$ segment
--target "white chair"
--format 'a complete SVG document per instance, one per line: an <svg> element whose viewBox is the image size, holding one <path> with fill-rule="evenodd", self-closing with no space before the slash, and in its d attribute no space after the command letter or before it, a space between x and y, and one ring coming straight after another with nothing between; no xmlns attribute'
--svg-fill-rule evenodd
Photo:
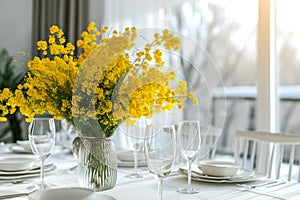
<svg viewBox="0 0 300 200"><path fill-rule="evenodd" d="M235 162L241 162L242 167L252 169L258 173L266 175L268 177L273 177L277 179L282 178L281 169L283 165L283 158L285 154L284 149L290 153L288 155L289 159L287 180L291 182L292 173L295 159L295 148L300 147L300 135L295 135L283 133L275 133L256 131L236 131L236 138ZM297 171L298 177L298 182L300 182L299 171L300 167ZM242 154L242 161L240 161L240 157ZM250 156L250 159L247 157Z"/></svg>
<svg viewBox="0 0 300 200"><path fill-rule="evenodd" d="M200 128L201 138L201 146L198 157L200 159L198 160L209 159L214 159L215 157L217 147L217 143L220 136L222 132L222 130L221 128L213 127L214 126L205 127L201 126Z"/></svg>
<svg viewBox="0 0 300 200"><path fill-rule="evenodd" d="M198 162L202 160L211 159L215 159L216 151L217 147L217 143L220 136L222 132L222 129L220 128L215 127L211 126L202 126L200 127L201 143L201 147L198 153L198 157L196 162ZM178 130L178 126L176 124L175 127L176 131ZM180 159L180 163L184 161Z"/></svg>

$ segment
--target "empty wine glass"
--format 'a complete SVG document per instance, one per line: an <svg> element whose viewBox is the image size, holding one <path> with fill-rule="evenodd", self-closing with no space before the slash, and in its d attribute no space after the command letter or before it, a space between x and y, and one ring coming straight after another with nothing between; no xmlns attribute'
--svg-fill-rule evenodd
<svg viewBox="0 0 300 200"><path fill-rule="evenodd" d="M146 160L149 171L151 172L158 181L158 191L159 199L162 200L163 188L163 179L168 176L171 172L175 160L176 154L176 134L174 125L151 124L147 126L146 131L146 137L144 143L144 147Z"/></svg>
<svg viewBox="0 0 300 200"><path fill-rule="evenodd" d="M77 135L75 130L74 129L73 125L66 120L64 118L60 120L61 124L61 130L59 132L59 136L57 142L59 142L59 146L60 144L62 148L72 149L72 143L74 139ZM58 145L58 143L55 144ZM58 136L57 134L56 137Z"/></svg>
<svg viewBox="0 0 300 200"><path fill-rule="evenodd" d="M40 162L41 167L40 172L40 183L38 184L38 188L42 190L50 186L44 182L44 161L49 157L53 150L55 143L55 123L53 118L35 118L30 122L29 129L29 138L30 144L32 151L38 159Z"/></svg>
<svg viewBox="0 0 300 200"><path fill-rule="evenodd" d="M200 191L196 189L191 187L191 167L192 163L195 159L197 157L197 153L200 148L201 143L200 130L200 125L199 121L184 121L179 123L178 132L178 145L180 152L180 153L187 162L188 166L188 184L186 188L179 188L177 191L181 193L188 194L194 194L199 192Z"/></svg>
<svg viewBox="0 0 300 200"><path fill-rule="evenodd" d="M133 151L134 161L134 172L127 175L125 176L128 178L142 178L142 174L141 176L137 171L139 159L139 155L138 155L142 148L143 147L145 135L146 123L145 119L141 118L142 119L136 119L136 121L134 125L124 125L123 127L123 131L126 135L126 143L129 145L128 148Z"/></svg>

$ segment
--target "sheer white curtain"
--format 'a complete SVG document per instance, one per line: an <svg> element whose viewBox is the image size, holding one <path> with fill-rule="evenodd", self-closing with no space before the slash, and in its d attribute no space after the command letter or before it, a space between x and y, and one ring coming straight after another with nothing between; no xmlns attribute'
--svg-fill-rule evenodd
<svg viewBox="0 0 300 200"><path fill-rule="evenodd" d="M135 26L141 28L164 28L167 26L165 17L163 9L168 8L181 3L189 0L150 0L146 1L138 0L103 0L103 25L107 25L112 26L118 29L122 29L129 26Z"/></svg>

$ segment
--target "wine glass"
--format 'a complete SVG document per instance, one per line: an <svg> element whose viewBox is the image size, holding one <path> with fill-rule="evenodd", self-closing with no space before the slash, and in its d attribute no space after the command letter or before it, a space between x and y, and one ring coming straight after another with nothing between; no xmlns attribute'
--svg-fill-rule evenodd
<svg viewBox="0 0 300 200"><path fill-rule="evenodd" d="M143 176L138 173L137 172L139 157L138 155L142 148L143 147L145 135L146 123L145 119L137 119L134 125L125 125L123 126L123 130L126 135L126 142L129 146L128 147L133 151L134 161L134 172L127 175L124 177L131 178L143 178L141 177Z"/></svg>
<svg viewBox="0 0 300 200"><path fill-rule="evenodd" d="M199 121L183 121L179 123L178 132L178 145L180 152L180 153L187 162L188 166L188 184L186 188L179 188L177 191L181 193L188 194L194 194L199 192L200 191L196 189L191 187L191 167L192 163L195 159L197 157L197 153L200 148L201 143L200 130L200 125Z"/></svg>
<svg viewBox="0 0 300 200"><path fill-rule="evenodd" d="M158 181L158 191L159 199L162 200L163 188L163 179L170 174L175 161L176 153L176 133L174 125L151 124L147 126L146 131L146 135L144 143L144 148L147 165L150 172Z"/></svg>
<svg viewBox="0 0 300 200"><path fill-rule="evenodd" d="M29 140L32 151L38 159L40 162L41 167L40 172L40 183L38 184L38 188L42 190L49 187L44 181L44 161L49 157L53 150L55 143L55 123L53 118L35 118L30 122L29 129Z"/></svg>
<svg viewBox="0 0 300 200"><path fill-rule="evenodd" d="M71 149L72 147L72 142L75 137L76 137L75 134L71 134L74 133L73 126L73 125L69 123L66 119L64 119L64 118L60 120L61 130L59 132L60 138L59 136L58 140L62 148L66 148ZM56 145L58 145L57 142Z"/></svg>

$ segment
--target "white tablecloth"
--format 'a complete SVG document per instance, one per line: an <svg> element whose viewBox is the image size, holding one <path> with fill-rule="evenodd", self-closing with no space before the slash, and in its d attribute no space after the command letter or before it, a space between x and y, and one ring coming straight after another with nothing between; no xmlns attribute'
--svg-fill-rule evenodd
<svg viewBox="0 0 300 200"><path fill-rule="evenodd" d="M253 193L249 191L242 190L234 184L221 184L197 182L192 182L193 187L200 189L200 193L192 195L187 195L176 192L177 188L186 186L186 178L180 177L170 177L165 180L164 187L164 194L163 192L164 199L181 200L205 199L210 200L219 200L230 199L234 200L249 199L259 199L263 200L270 199L277 199L265 195ZM144 200L157 199L157 185L155 179L149 179L117 186L113 189L102 193L107 194L117 199L142 199ZM288 183L268 188L264 187L255 189L255 191L272 195L280 197L284 199L300 199L300 185L296 183Z"/></svg>
<svg viewBox="0 0 300 200"><path fill-rule="evenodd" d="M230 199L234 200L247 199L259 199L263 200L270 199L277 199L265 195L252 193L251 191L245 191L233 183L229 184L196 182L197 181L192 182L193 186L200 190L200 194L190 195L181 194L177 192L177 188L185 186L187 181L186 178L180 175L177 175L166 178L164 182L164 191L163 195L164 199L179 200L205 199L212 200L219 200ZM144 177L136 180L123 177L128 173L130 173L131 168L119 168L117 185L113 189L101 192L100 193L110 196L118 200L149 200L158 199L157 188L157 181L147 172L146 168L139 168ZM47 162L54 162L57 166L57 170L45 177L45 180L58 187L78 186L77 177L76 173L69 173L68 169L76 164L76 163L71 154L55 154ZM264 187L256 188L255 191L266 193L286 199L291 200L295 199L300 199L300 184L298 183L291 182L268 188ZM27 187L39 181L39 177L32 180L17 184L7 183L0 183L0 196L10 190L12 191L23 190ZM23 197L13 198L15 199L29 199L25 196ZM9 155L0 153L0 157Z"/></svg>

